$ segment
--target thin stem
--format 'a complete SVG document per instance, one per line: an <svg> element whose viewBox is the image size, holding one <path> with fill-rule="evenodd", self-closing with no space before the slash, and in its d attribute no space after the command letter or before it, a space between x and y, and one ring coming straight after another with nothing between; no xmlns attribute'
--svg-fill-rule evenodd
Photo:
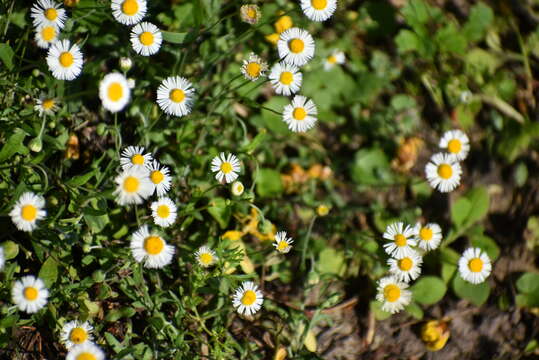
<svg viewBox="0 0 539 360"><path fill-rule="evenodd" d="M311 235L312 231L312 229L317 218L317 217L318 216L314 215L309 225L308 229L302 250L301 259L301 263L300 267L301 271L305 271L305 260L306 252Z"/></svg>

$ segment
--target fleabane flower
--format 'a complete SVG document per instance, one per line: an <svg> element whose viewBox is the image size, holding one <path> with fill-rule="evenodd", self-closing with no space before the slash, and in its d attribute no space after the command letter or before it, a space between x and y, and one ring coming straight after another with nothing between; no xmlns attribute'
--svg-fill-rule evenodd
<svg viewBox="0 0 539 360"><path fill-rule="evenodd" d="M383 235L384 238L390 241L390 242L383 245L386 253L393 257L400 258L404 256L409 256L413 255L414 251L411 247L416 245L416 242L413 238L413 228L407 224L405 227L403 222L398 222L389 225Z"/></svg>
<svg viewBox="0 0 539 360"><path fill-rule="evenodd" d="M258 6L253 4L247 4L249 5L245 5L241 6L240 10L240 14L241 20L252 25L257 24L261 16L261 14L260 10Z"/></svg>
<svg viewBox="0 0 539 360"><path fill-rule="evenodd" d="M126 25L133 25L138 23L142 20L145 15L147 11L147 0L112 0L111 5L113 16L119 23Z"/></svg>
<svg viewBox="0 0 539 360"><path fill-rule="evenodd" d="M20 197L9 214L14 224L19 230L29 232L33 230L37 227L37 221L46 217L46 211L43 209L45 205L45 200L42 196L29 192L25 192Z"/></svg>
<svg viewBox="0 0 539 360"><path fill-rule="evenodd" d="M177 215L177 207L171 199L167 197L160 197L159 199L151 204L152 215L155 224L164 227L168 227L174 223L176 219Z"/></svg>
<svg viewBox="0 0 539 360"><path fill-rule="evenodd" d="M289 252L290 251L292 247L293 239L288 237L287 238L287 233L283 231L279 232L276 232L273 245L275 247L278 252L285 254Z"/></svg>
<svg viewBox="0 0 539 360"><path fill-rule="evenodd" d="M133 49L139 54L145 56L149 56L154 54L158 52L160 48L162 41L162 34L158 27L151 23L147 22L141 22L133 27L131 31L131 41Z"/></svg>
<svg viewBox="0 0 539 360"><path fill-rule="evenodd" d="M439 225L435 223L429 223L423 226L418 222L414 228L414 236L418 246L422 249L426 251L434 250L440 245L442 238L442 233L441 229Z"/></svg>
<svg viewBox="0 0 539 360"><path fill-rule="evenodd" d="M399 312L410 303L412 296L411 291L407 290L408 284L398 281L393 275L379 279L376 299L383 304L381 309L392 314Z"/></svg>
<svg viewBox="0 0 539 360"><path fill-rule="evenodd" d="M43 97L41 98L36 100L36 105L34 106L34 110L38 112L40 116L47 115L51 116L52 115L58 110L57 101L53 98L47 97Z"/></svg>
<svg viewBox="0 0 539 360"><path fill-rule="evenodd" d="M240 162L237 157L233 154L224 155L226 154L221 152L218 156L214 157L211 163L211 171L216 173L215 177L219 182L223 182L230 183L236 180L238 176L240 169Z"/></svg>
<svg viewBox="0 0 539 360"><path fill-rule="evenodd" d="M300 90L302 83L302 74L297 66L289 64L283 63L275 63L270 71L269 78L273 88L276 94L281 95L288 96L294 94Z"/></svg>
<svg viewBox="0 0 539 360"><path fill-rule="evenodd" d="M324 70L327 71L331 69L336 65L341 65L345 63L345 55L342 51L336 50L332 52L332 54L327 57L324 62Z"/></svg>
<svg viewBox="0 0 539 360"><path fill-rule="evenodd" d="M245 188L241 181L235 181L231 186L231 191L234 196L241 196L243 193Z"/></svg>
<svg viewBox="0 0 539 360"><path fill-rule="evenodd" d="M268 67L266 62L261 59L257 54L251 53L248 58L243 60L243 64L241 68L241 71L245 78L249 80L254 81L258 80L267 71Z"/></svg>
<svg viewBox="0 0 539 360"><path fill-rule="evenodd" d="M61 340L65 345L68 350L74 346L92 342L93 338L92 334L93 328L88 322L81 322L74 320L65 324L62 329L61 334Z"/></svg>
<svg viewBox="0 0 539 360"><path fill-rule="evenodd" d="M467 248L459 260L458 267L460 276L465 280L473 284L478 284L483 282L491 274L492 267L490 259L486 253L479 248Z"/></svg>
<svg viewBox="0 0 539 360"><path fill-rule="evenodd" d="M169 167L159 164L159 162L155 160L149 164L150 179L155 188L156 193L158 196L162 196L166 194L170 190L171 182L171 178L169 174Z"/></svg>
<svg viewBox="0 0 539 360"><path fill-rule="evenodd" d="M451 155L457 160L461 161L467 158L470 148L468 136L460 130L451 130L444 133L439 143L439 147L446 150Z"/></svg>
<svg viewBox="0 0 539 360"><path fill-rule="evenodd" d="M305 30L298 28L291 28L281 33L277 43L279 58L286 63L298 66L302 66L308 63L313 58L315 50L315 42L311 35Z"/></svg>
<svg viewBox="0 0 539 360"><path fill-rule="evenodd" d="M202 246L196 251L195 256L196 259L201 266L205 267L209 267L213 265L218 259L215 252L210 248L207 246Z"/></svg>
<svg viewBox="0 0 539 360"><path fill-rule="evenodd" d="M432 188L436 189L444 193L452 191L459 185L462 172L461 166L454 157L453 155L442 153L437 153L432 156L429 162L426 166L425 169L427 179Z"/></svg>
<svg viewBox="0 0 539 360"><path fill-rule="evenodd" d="M167 244L161 236L155 233L150 233L147 225L143 225L133 234L130 246L132 254L135 260L148 268L161 268L167 265L171 262L174 252L174 247Z"/></svg>
<svg viewBox="0 0 539 360"><path fill-rule="evenodd" d="M116 196L116 201L119 205L140 204L146 199L152 195L154 191L154 186L149 177L149 173L146 168L137 166L124 170L121 174L117 176L115 180L117 187L113 194Z"/></svg>
<svg viewBox="0 0 539 360"><path fill-rule="evenodd" d="M32 17L34 27L38 28L43 25L49 25L61 29L64 27L66 18L67 18L66 12L61 6L54 1L50 0L38 0L32 7L30 16Z"/></svg>
<svg viewBox="0 0 539 360"><path fill-rule="evenodd" d="M421 272L421 265L423 261L421 256L417 252L412 250L412 252L408 255L396 258L390 258L388 261L389 270L397 280L401 281L406 282L417 279Z"/></svg>
<svg viewBox="0 0 539 360"><path fill-rule="evenodd" d="M128 103L130 99L130 89L128 85L127 80L122 74L114 72L106 75L101 81L99 87L99 96L104 108L113 113L121 111Z"/></svg>
<svg viewBox="0 0 539 360"><path fill-rule="evenodd" d="M157 102L161 109L167 114L179 117L184 116L190 113L194 100L194 93L195 91L190 82L185 78L177 76L165 78L157 90Z"/></svg>
<svg viewBox="0 0 539 360"><path fill-rule="evenodd" d="M29 313L34 313L38 311L46 305L49 293L41 279L28 275L15 282L12 289L12 301L20 310Z"/></svg>
<svg viewBox="0 0 539 360"><path fill-rule="evenodd" d="M90 342L85 343L80 345L76 345L71 348L68 352L66 356L66 360L105 360L105 354L101 348L94 344Z"/></svg>
<svg viewBox="0 0 539 360"><path fill-rule="evenodd" d="M46 60L50 71L55 78L61 80L72 80L78 77L82 71L83 63L83 55L78 45L76 44L71 45L70 40L60 40L62 41L57 41L51 44L49 48Z"/></svg>
<svg viewBox="0 0 539 360"><path fill-rule="evenodd" d="M132 167L144 167L149 169L153 160L152 153L144 153L145 148L140 146L129 146L123 150L120 159L120 163L123 170L126 170Z"/></svg>
<svg viewBox="0 0 539 360"><path fill-rule="evenodd" d="M298 132L304 132L312 128L315 124L317 120L317 108L313 101L302 95L296 95L292 100L291 104L285 106L283 113L283 120L291 131Z"/></svg>
<svg viewBox="0 0 539 360"><path fill-rule="evenodd" d="M263 302L263 294L254 283L250 281L245 281L235 292L233 299L233 305L236 309L239 314L244 315L253 315L260 310Z"/></svg>
<svg viewBox="0 0 539 360"><path fill-rule="evenodd" d="M301 0L301 8L304 13L310 20L320 22L324 21L328 19L332 16L336 9L337 5L337 0Z"/></svg>
<svg viewBox="0 0 539 360"><path fill-rule="evenodd" d="M38 27L35 32L35 40L39 48L48 49L50 45L58 40L59 30L55 25L43 24Z"/></svg>

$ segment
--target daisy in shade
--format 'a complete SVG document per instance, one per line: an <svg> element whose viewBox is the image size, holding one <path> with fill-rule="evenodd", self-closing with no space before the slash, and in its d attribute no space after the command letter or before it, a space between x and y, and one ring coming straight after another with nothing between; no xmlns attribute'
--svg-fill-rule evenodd
<svg viewBox="0 0 539 360"><path fill-rule="evenodd" d="M304 132L312 128L316 122L317 108L313 101L304 96L296 95L290 104L285 106L283 113L283 120L291 131L298 132Z"/></svg>
<svg viewBox="0 0 539 360"><path fill-rule="evenodd" d="M167 114L179 117L190 114L193 102L194 90L191 83L187 79L177 76L173 77L168 77L162 82L157 91L157 102L161 109Z"/></svg>
<svg viewBox="0 0 539 360"><path fill-rule="evenodd" d="M411 302L412 294L408 289L408 284L398 281L394 276L388 276L379 280L378 285L378 292L376 299L382 303L382 310L393 314L400 311Z"/></svg>
<svg viewBox="0 0 539 360"><path fill-rule="evenodd" d="M87 342L81 345L76 345L72 347L69 351L66 356L66 360L105 360L105 353L96 345L90 342Z"/></svg>
<svg viewBox="0 0 539 360"><path fill-rule="evenodd" d="M59 29L63 29L65 21L67 17L66 12L61 6L54 1L50 0L38 0L32 7L30 16L32 17L34 27L37 28L43 25L48 25L53 26Z"/></svg>
<svg viewBox="0 0 539 360"><path fill-rule="evenodd" d="M223 182L230 183L236 180L238 176L240 169L240 162L236 156L232 154L225 155L225 153L220 153L218 156L214 157L211 163L211 170L216 173L215 177L219 182Z"/></svg>
<svg viewBox="0 0 539 360"><path fill-rule="evenodd" d="M231 191L234 196L241 196L243 193L245 188L241 181L235 181L231 186Z"/></svg>
<svg viewBox="0 0 539 360"><path fill-rule="evenodd" d="M158 196L162 196L166 194L169 190L171 185L171 178L169 174L169 168L165 166L161 165L155 160L149 164L150 178L151 182L154 184L156 192Z"/></svg>
<svg viewBox="0 0 539 360"><path fill-rule="evenodd" d="M407 282L414 280L420 276L421 270L422 258L417 252L412 250L412 251L409 255L396 258L397 259L392 258L388 260L389 271L394 275L396 279L400 281Z"/></svg>
<svg viewBox="0 0 539 360"><path fill-rule="evenodd" d="M293 94L299 91L301 87L302 83L302 74L297 66L284 63L276 63L271 69L269 76L272 86L276 93L276 94L288 96Z"/></svg>
<svg viewBox="0 0 539 360"><path fill-rule="evenodd" d="M441 229L439 225L435 223L429 223L423 226L418 222L414 228L414 235L418 246L422 249L426 251L434 250L438 247L441 242L442 238L442 233Z"/></svg>
<svg viewBox="0 0 539 360"><path fill-rule="evenodd" d="M87 343L91 343L93 338L92 334L93 328L88 322L81 322L74 320L65 324L62 329L61 334L61 340L65 345L68 350L74 346L81 345Z"/></svg>
<svg viewBox="0 0 539 360"><path fill-rule="evenodd" d="M460 130L452 130L445 132L440 141L439 147L447 150L449 154L453 156L456 160L461 161L466 159L470 149L469 140L466 134Z"/></svg>
<svg viewBox="0 0 539 360"><path fill-rule="evenodd" d="M291 28L281 33L277 44L279 57L286 63L298 66L302 66L308 63L313 58L315 50L315 43L311 35L305 30L297 28Z"/></svg>
<svg viewBox="0 0 539 360"><path fill-rule="evenodd" d="M252 25L257 24L261 16L261 14L260 10L258 6L253 4L248 4L250 5L245 5L241 6L240 11L240 16L242 20L243 21Z"/></svg>
<svg viewBox="0 0 539 360"><path fill-rule="evenodd" d="M38 112L40 116L47 115L51 116L52 115L58 110L57 101L53 98L46 97L42 97L42 98L36 100L36 105L34 106L34 110Z"/></svg>
<svg viewBox="0 0 539 360"><path fill-rule="evenodd" d="M148 268L161 268L167 265L171 262L174 252L174 247L167 244L161 236L155 233L150 233L147 225L143 225L140 229L133 234L130 246L132 254L135 260Z"/></svg>
<svg viewBox="0 0 539 360"><path fill-rule="evenodd" d="M195 257L200 265L204 267L209 267L213 265L218 259L215 252L210 248L207 246L203 246L199 248L195 254Z"/></svg>
<svg viewBox="0 0 539 360"><path fill-rule="evenodd" d="M149 56L154 54L158 52L160 48L162 41L162 34L158 27L148 22L142 22L133 27L131 31L131 42L134 50L139 54L145 56Z"/></svg>
<svg viewBox="0 0 539 360"><path fill-rule="evenodd" d="M13 222L19 230L29 232L33 230L37 227L37 221L46 217L46 211L44 210L45 202L44 198L31 192L24 192L17 201L13 209L9 214Z"/></svg>
<svg viewBox="0 0 539 360"><path fill-rule="evenodd" d="M58 40L59 31L56 26L52 25L48 25L41 25L36 29L35 36L35 40L40 48L48 49L51 44Z"/></svg>
<svg viewBox="0 0 539 360"><path fill-rule="evenodd" d="M117 183L117 187L113 194L116 196L116 201L119 205L140 204L146 199L152 195L154 191L154 186L149 177L149 173L147 169L143 167L138 166L136 167L132 167L124 171L116 177L115 182Z"/></svg>
<svg viewBox="0 0 539 360"><path fill-rule="evenodd" d="M263 302L263 294L254 283L250 281L245 281L235 292L233 299L233 305L236 309L239 314L246 315L253 315L260 310Z"/></svg>
<svg viewBox="0 0 539 360"><path fill-rule="evenodd" d="M333 53L325 59L324 64L324 70L327 71L331 69L336 65L341 65L345 63L345 55L342 51L336 50Z"/></svg>
<svg viewBox="0 0 539 360"><path fill-rule="evenodd" d="M63 40L61 41L57 41L49 46L48 54L46 59L48 66L54 77L60 80L72 80L78 77L82 71L83 61L83 56L78 45L76 44L71 45L69 40Z"/></svg>
<svg viewBox="0 0 539 360"><path fill-rule="evenodd" d="M160 197L159 199L151 204L152 215L155 224L164 227L168 227L174 223L176 219L177 215L177 207L171 199L167 197Z"/></svg>
<svg viewBox="0 0 539 360"><path fill-rule="evenodd" d="M3 270L5 264L5 260L4 251L2 246L0 246L0 271Z"/></svg>
<svg viewBox="0 0 539 360"><path fill-rule="evenodd" d="M429 162L426 166L425 169L427 179L432 188L437 189L441 192L449 192L454 190L459 185L462 172L461 167L453 155L442 153L437 153L432 156Z"/></svg>
<svg viewBox="0 0 539 360"><path fill-rule="evenodd" d="M106 75L101 81L99 87L99 96L102 102L104 108L113 113L121 111L128 103L130 99L130 89L128 85L127 80L122 74L114 72Z"/></svg>
<svg viewBox="0 0 539 360"><path fill-rule="evenodd" d="M146 0L112 0L111 5L112 12L115 19L120 23L126 25L133 25L139 23L145 15L147 10L147 4Z"/></svg>
<svg viewBox="0 0 539 360"><path fill-rule="evenodd" d="M122 169L126 170L132 167L143 167L150 168L150 165L153 160L152 154L148 153L144 154L145 148L140 146L129 146L123 150L121 155L120 162Z"/></svg>
<svg viewBox="0 0 539 360"><path fill-rule="evenodd" d="M20 310L29 313L35 313L46 305L49 293L41 279L29 275L21 278L20 280L16 281L12 289L12 301Z"/></svg>
<svg viewBox="0 0 539 360"><path fill-rule="evenodd" d="M332 16L336 9L337 5L337 0L301 0L301 8L304 13L310 20L320 22L324 21L328 19Z"/></svg>
<svg viewBox="0 0 539 360"><path fill-rule="evenodd" d="M394 257L399 258L406 256L411 256L414 252L411 247L416 246L416 242L413 238L413 228L408 225L404 226L404 222L398 222L389 225L383 235L384 238L390 241L389 243L383 245L385 250L389 255Z"/></svg>
<svg viewBox="0 0 539 360"><path fill-rule="evenodd" d="M241 71L245 78L249 80L254 81L258 80L262 75L263 77L265 72L268 68L267 63L263 61L260 57L253 53L251 53L248 58L243 60L243 66L241 67Z"/></svg>
<svg viewBox="0 0 539 360"><path fill-rule="evenodd" d="M291 250L293 241L292 238L287 238L287 233L283 231L281 232L277 232L275 235L273 246L275 247L277 251L284 254L289 252Z"/></svg>
<svg viewBox="0 0 539 360"><path fill-rule="evenodd" d="M486 253L479 248L468 248L463 254L458 263L459 273L464 280L474 284L482 283L490 274L492 268L490 259Z"/></svg>

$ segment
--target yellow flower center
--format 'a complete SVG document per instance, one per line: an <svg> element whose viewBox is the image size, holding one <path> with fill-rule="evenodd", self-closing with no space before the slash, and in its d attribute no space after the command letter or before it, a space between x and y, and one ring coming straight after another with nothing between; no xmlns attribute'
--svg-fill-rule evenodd
<svg viewBox="0 0 539 360"><path fill-rule="evenodd" d="M279 251L283 251L287 248L289 244L285 241L280 241L277 247L277 248Z"/></svg>
<svg viewBox="0 0 539 360"><path fill-rule="evenodd" d="M293 117L297 120L304 120L307 115L307 112L303 109L305 108L295 108L293 111Z"/></svg>
<svg viewBox="0 0 539 360"><path fill-rule="evenodd" d="M144 163L144 157L140 154L136 154L132 156L131 160L132 164L137 165L143 165Z"/></svg>
<svg viewBox="0 0 539 360"><path fill-rule="evenodd" d="M425 241L429 241L432 239L433 233L432 229L426 227L422 227L424 228L421 228L419 235L421 239Z"/></svg>
<svg viewBox="0 0 539 360"><path fill-rule="evenodd" d="M185 98L185 94L183 90L179 89L173 89L169 94L169 98L174 102L178 103L182 102Z"/></svg>
<svg viewBox="0 0 539 360"><path fill-rule="evenodd" d="M44 13L45 17L50 21L52 21L56 19L58 15L57 12L58 11L54 8L49 8L44 11Z"/></svg>
<svg viewBox="0 0 539 360"><path fill-rule="evenodd" d="M256 294L255 292L251 290L247 290L242 297L241 301L243 305L249 306L253 304L256 300Z"/></svg>
<svg viewBox="0 0 539 360"><path fill-rule="evenodd" d="M114 82L110 84L108 88L107 95L110 100L115 102L118 101L122 98L123 94L123 89L120 83L116 82Z"/></svg>
<svg viewBox="0 0 539 360"><path fill-rule="evenodd" d="M139 39L142 44L146 46L149 46L153 44L154 42L154 35L150 32L146 32L148 31L144 32L139 35Z"/></svg>
<svg viewBox="0 0 539 360"><path fill-rule="evenodd" d="M158 184L162 182L164 178L164 174L158 170L155 170L154 172L153 170L150 176L151 181L155 184Z"/></svg>
<svg viewBox="0 0 539 360"><path fill-rule="evenodd" d="M444 179L449 179L452 175L453 170L449 164L440 164L438 167L437 171L439 176Z"/></svg>
<svg viewBox="0 0 539 360"><path fill-rule="evenodd" d="M138 191L140 183L138 179L136 177L132 176L128 176L124 181L123 186L124 190L129 193L132 193Z"/></svg>
<svg viewBox="0 0 539 360"><path fill-rule="evenodd" d="M255 62L251 62L247 64L246 70L247 72L250 77L255 78L259 76L260 76L260 72L261 68L260 64L259 64Z"/></svg>
<svg viewBox="0 0 539 360"><path fill-rule="evenodd" d="M468 263L469 270L476 273L481 271L483 267L483 261L479 258L472 258Z"/></svg>
<svg viewBox="0 0 539 360"><path fill-rule="evenodd" d="M331 64L335 64L337 61L336 57L334 55L330 55L327 59L327 62Z"/></svg>
<svg viewBox="0 0 539 360"><path fill-rule="evenodd" d="M71 331L69 336L71 341L76 344L81 344L85 342L87 340L88 336L87 331L80 327L77 327L72 330Z"/></svg>
<svg viewBox="0 0 539 360"><path fill-rule="evenodd" d="M56 31L54 27L52 26L46 26L42 29L41 33L43 40L50 42L50 41L54 39L56 35Z"/></svg>
<svg viewBox="0 0 539 360"><path fill-rule="evenodd" d="M410 258L406 257L399 260L398 261L398 266L400 270L404 271L408 271L412 268L413 264L412 260Z"/></svg>
<svg viewBox="0 0 539 360"><path fill-rule="evenodd" d="M130 16L137 14L139 7L137 0L125 0L122 4L122 12L127 15Z"/></svg>
<svg viewBox="0 0 539 360"><path fill-rule="evenodd" d="M385 299L389 302L393 302L397 301L400 297L401 290L398 286L393 284L386 285L383 291Z"/></svg>
<svg viewBox="0 0 539 360"><path fill-rule="evenodd" d="M91 353L87 352L82 352L84 353L80 353L76 358L76 360L97 360L96 356Z"/></svg>
<svg viewBox="0 0 539 360"><path fill-rule="evenodd" d="M293 81L293 74L290 72L286 71L281 73L279 81L283 84L286 85L290 85Z"/></svg>
<svg viewBox="0 0 539 360"><path fill-rule="evenodd" d="M34 287L29 286L24 289L23 294L26 300L33 301L37 299L38 295L38 290Z"/></svg>
<svg viewBox="0 0 539 360"><path fill-rule="evenodd" d="M54 99L47 99L43 101L42 100L42 105L43 109L48 110L52 109L55 104L55 103Z"/></svg>
<svg viewBox="0 0 539 360"><path fill-rule="evenodd" d="M394 241L397 246L401 247L406 246L407 242L407 241L406 237L402 234L396 234L394 237Z"/></svg>
<svg viewBox="0 0 539 360"><path fill-rule="evenodd" d="M206 265L210 264L213 260L213 256L209 253L202 253L200 256L200 262Z"/></svg>
<svg viewBox="0 0 539 360"><path fill-rule="evenodd" d="M312 7L317 10L322 10L326 8L327 4L327 0L311 0Z"/></svg>
<svg viewBox="0 0 539 360"><path fill-rule="evenodd" d="M160 254L164 247L164 243L162 239L158 236L152 236L154 235L147 237L144 241L144 248L147 253L151 255L155 255Z"/></svg>
<svg viewBox="0 0 539 360"><path fill-rule="evenodd" d="M255 19L257 14L255 9L253 7L249 7L247 10L247 14L246 12L247 17L252 18L250 19Z"/></svg>
<svg viewBox="0 0 539 360"><path fill-rule="evenodd" d="M223 162L220 167L220 169L223 173L227 174L231 172L233 168L231 163L227 162Z"/></svg>
<svg viewBox="0 0 539 360"><path fill-rule="evenodd" d="M457 139L453 139L448 142L448 146L447 147L449 152L455 154L460 152L462 147L462 146L461 142Z"/></svg>
<svg viewBox="0 0 539 360"><path fill-rule="evenodd" d="M69 52L64 52L60 54L59 60L60 64L64 67L69 67L74 63L74 59L73 55Z"/></svg>
<svg viewBox="0 0 539 360"><path fill-rule="evenodd" d="M37 216L37 208L34 206L30 204L26 205L25 205L21 208L21 212L20 214L23 219L27 221L33 221Z"/></svg>
<svg viewBox="0 0 539 360"><path fill-rule="evenodd" d="M292 52L297 54L298 53L302 52L304 48L304 44L303 40L296 38L294 39L292 39L289 43L289 48Z"/></svg>
<svg viewBox="0 0 539 360"><path fill-rule="evenodd" d="M168 206L166 205L159 205L157 209L157 215L161 218L168 218L170 214L170 210Z"/></svg>

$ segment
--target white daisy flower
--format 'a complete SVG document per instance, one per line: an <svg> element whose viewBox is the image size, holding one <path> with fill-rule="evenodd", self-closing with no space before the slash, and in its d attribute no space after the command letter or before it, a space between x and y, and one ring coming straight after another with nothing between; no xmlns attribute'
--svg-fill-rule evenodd
<svg viewBox="0 0 539 360"><path fill-rule="evenodd" d="M41 279L28 275L15 282L12 289L12 301L20 310L29 313L35 313L46 305L49 293Z"/></svg>
<svg viewBox="0 0 539 360"><path fill-rule="evenodd" d="M441 229L439 225L435 223L429 223L423 226L418 222L414 228L414 236L418 246L422 249L426 251L433 250L437 248L441 242L442 238L442 233Z"/></svg>
<svg viewBox="0 0 539 360"><path fill-rule="evenodd" d="M209 267L213 265L218 259L215 252L210 248L207 246L203 246L199 248L195 254L195 257L200 265L204 267Z"/></svg>
<svg viewBox="0 0 539 360"><path fill-rule="evenodd" d="M250 5L245 5L241 6L240 11L240 16L242 20L243 21L252 25L256 24L259 20L261 16L261 14L260 10L258 6L254 4L248 4Z"/></svg>
<svg viewBox="0 0 539 360"><path fill-rule="evenodd" d="M132 28L131 33L131 41L133 49L139 54L145 56L149 56L154 54L158 52L160 48L162 41L162 34L158 27L151 23L147 22L141 22Z"/></svg>
<svg viewBox="0 0 539 360"><path fill-rule="evenodd" d="M474 284L482 283L491 273L492 267L490 259L486 253L479 248L468 248L463 254L458 263L459 273L464 280Z"/></svg>
<svg viewBox="0 0 539 360"><path fill-rule="evenodd" d="M389 271L394 275L396 279L400 281L407 282L414 280L418 278L421 272L421 266L423 259L416 251L412 250L413 251L409 255L396 258L392 258L388 259L388 266L390 267Z"/></svg>
<svg viewBox="0 0 539 360"><path fill-rule="evenodd" d="M174 223L176 219L177 215L177 207L171 199L167 197L160 197L159 199L151 204L152 215L155 224L164 227L168 227Z"/></svg>
<svg viewBox="0 0 539 360"><path fill-rule="evenodd" d="M234 196L241 196L243 193L245 188L241 181L235 181L231 186L231 191Z"/></svg>
<svg viewBox="0 0 539 360"><path fill-rule="evenodd" d="M263 301L263 294L254 283L250 281L245 281L235 292L233 299L233 305L236 309L239 314L252 315L259 311L262 305Z"/></svg>
<svg viewBox="0 0 539 360"><path fill-rule="evenodd" d="M240 168L240 162L237 157L233 154L229 154L225 157L225 153L220 153L218 156L214 157L211 163L211 171L216 173L215 177L219 182L223 182L230 183L237 179Z"/></svg>
<svg viewBox="0 0 539 360"><path fill-rule="evenodd" d="M40 48L48 49L50 45L58 40L59 31L57 27L53 25L48 25L41 25L36 29L35 36L35 40Z"/></svg>
<svg viewBox="0 0 539 360"><path fill-rule="evenodd" d="M167 265L171 262L174 252L174 247L167 244L163 238L157 234L150 232L147 225L143 225L133 234L130 246L132 254L135 260L148 268L161 268Z"/></svg>
<svg viewBox="0 0 539 360"><path fill-rule="evenodd" d="M416 246L416 242L413 238L413 228L407 224L405 227L403 222L398 222L389 225L383 235L384 238L390 241L390 242L383 245L384 248L387 254L394 257L399 258L413 255L413 251L411 247Z"/></svg>
<svg viewBox="0 0 539 360"><path fill-rule="evenodd" d="M122 169L126 170L132 167L145 167L149 169L153 158L151 153L144 154L145 148L140 146L129 146L123 150L121 155L120 162Z"/></svg>
<svg viewBox="0 0 539 360"><path fill-rule="evenodd" d="M248 58L243 60L243 64L241 68L241 71L245 78L249 80L254 81L258 80L262 75L263 77L266 70L267 72L268 67L266 62L261 59L257 54L251 53Z"/></svg>
<svg viewBox="0 0 539 360"><path fill-rule="evenodd" d="M91 343L93 338L92 334L93 328L88 322L81 322L74 320L65 324L62 329L61 334L61 340L65 345L67 349L71 349L73 346L80 345L87 343Z"/></svg>
<svg viewBox="0 0 539 360"><path fill-rule="evenodd" d="M440 141L439 147L448 151L448 153L455 157L456 160L460 161L465 160L469 152L470 148L468 136L460 130L451 130L446 132L445 132Z"/></svg>
<svg viewBox="0 0 539 360"><path fill-rule="evenodd" d="M287 238L287 233L283 231L279 232L276 232L273 245L275 247L277 251L284 254L289 252L290 251L292 247L293 239L291 238Z"/></svg>
<svg viewBox="0 0 539 360"><path fill-rule="evenodd" d="M311 35L305 30L297 28L291 28L281 33L277 43L278 51L280 59L286 63L298 66L302 66L308 63L313 58L315 50L315 42Z"/></svg>
<svg viewBox="0 0 539 360"><path fill-rule="evenodd" d="M116 196L116 201L119 205L140 204L146 199L152 195L154 191L154 186L150 179L148 170L144 167L136 166L125 170L115 178L115 182L117 183L117 187L113 194Z"/></svg>
<svg viewBox="0 0 539 360"><path fill-rule="evenodd" d="M154 186L158 196L162 196L166 194L170 190L171 182L171 178L169 174L169 168L166 166L160 165L157 160L153 160L153 162L149 164L150 179Z"/></svg>
<svg viewBox="0 0 539 360"><path fill-rule="evenodd" d="M112 12L115 19L120 23L127 25L133 25L139 23L145 15L147 10L147 0L112 0L111 5Z"/></svg>
<svg viewBox="0 0 539 360"><path fill-rule="evenodd" d="M130 89L128 85L127 80L122 74L115 72L106 75L101 81L99 87L99 96L102 102L104 108L113 113L121 111L130 101Z"/></svg>
<svg viewBox="0 0 539 360"><path fill-rule="evenodd" d="M83 55L78 45L76 44L71 45L69 40L61 40L54 43L49 47L48 54L46 59L48 66L54 77L60 80L72 80L78 77L82 71L83 61Z"/></svg>
<svg viewBox="0 0 539 360"><path fill-rule="evenodd" d="M2 246L0 246L0 271L3 270L5 263L5 258L4 251Z"/></svg>
<svg viewBox="0 0 539 360"><path fill-rule="evenodd" d="M459 185L462 172L461 166L454 157L453 155L442 153L437 153L432 156L429 162L426 166L425 169L427 179L432 188L437 189L441 192L449 192L454 190Z"/></svg>
<svg viewBox="0 0 539 360"><path fill-rule="evenodd" d="M336 64L341 65L345 63L345 55L342 51L336 50L334 51L333 51L331 55L326 58L324 62L324 70L327 71L333 68Z"/></svg>
<svg viewBox="0 0 539 360"><path fill-rule="evenodd" d="M317 108L313 101L302 95L295 95L290 104L285 106L283 113L283 120L291 131L298 132L304 132L312 128L315 124L317 120Z"/></svg>
<svg viewBox="0 0 539 360"><path fill-rule="evenodd" d="M66 356L66 360L105 360L105 353L98 346L91 342L87 342L80 345L76 345L71 348L68 352Z"/></svg>
<svg viewBox="0 0 539 360"><path fill-rule="evenodd" d="M276 94L281 95L288 96L293 94L299 91L301 87L302 83L302 74L297 66L288 64L284 63L276 63L271 69L269 76L272 86Z"/></svg>
<svg viewBox="0 0 539 360"><path fill-rule="evenodd" d="M34 27L38 28L43 25L50 25L60 29L64 28L66 17L67 19L66 11L58 4L54 1L50 0L38 0L32 7L30 16L32 17Z"/></svg>
<svg viewBox="0 0 539 360"><path fill-rule="evenodd" d="M9 214L13 222L19 230L29 232L35 229L37 226L36 222L46 217L46 211L43 209L45 205L45 200L42 196L29 192L24 192L17 201Z"/></svg>
<svg viewBox="0 0 539 360"><path fill-rule="evenodd" d="M332 16L336 9L337 5L337 0L301 0L301 8L304 13L310 20L320 22L324 21L328 19Z"/></svg>
<svg viewBox="0 0 539 360"><path fill-rule="evenodd" d="M169 77L162 82L157 91L157 102L162 110L167 114L179 117L186 115L190 113L194 100L194 90L191 83L187 79L177 76Z"/></svg>
<svg viewBox="0 0 539 360"><path fill-rule="evenodd" d="M34 106L34 110L38 112L40 116L47 115L51 116L52 115L58 110L57 101L53 98L49 98L43 97L41 98L36 100L36 105Z"/></svg>
<svg viewBox="0 0 539 360"><path fill-rule="evenodd" d="M378 292L376 299L382 303L382 310L393 314L400 311L411 302L412 295L411 291L407 290L408 284L399 281L393 276L389 276L383 278L378 281Z"/></svg>

